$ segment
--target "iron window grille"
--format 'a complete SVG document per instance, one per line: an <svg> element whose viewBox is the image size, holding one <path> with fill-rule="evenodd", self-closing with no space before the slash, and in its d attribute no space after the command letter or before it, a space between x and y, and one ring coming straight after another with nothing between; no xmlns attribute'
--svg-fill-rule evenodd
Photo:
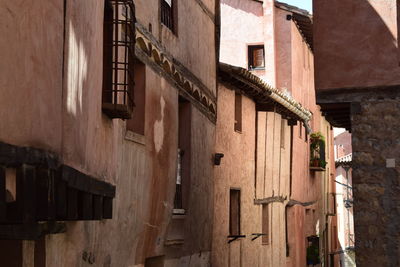
<svg viewBox="0 0 400 267"><path fill-rule="evenodd" d="M174 32L174 22L175 24L174 17L174 8L175 1L173 0L160 0L161 2L161 20L162 24L163 24L173 32Z"/></svg>
<svg viewBox="0 0 400 267"><path fill-rule="evenodd" d="M111 118L131 119L134 104L133 91L134 83L133 68L135 52L135 8L132 0L105 0L104 17L104 27L103 31L104 35L103 48L103 84L102 107L103 112Z"/></svg>

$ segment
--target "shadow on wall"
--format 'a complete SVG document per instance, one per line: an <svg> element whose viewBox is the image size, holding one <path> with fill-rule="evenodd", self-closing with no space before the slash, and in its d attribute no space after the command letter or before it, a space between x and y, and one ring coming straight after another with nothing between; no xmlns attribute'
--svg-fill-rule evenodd
<svg viewBox="0 0 400 267"><path fill-rule="evenodd" d="M226 5L231 7L237 10L239 10L245 13L250 13L256 16L263 16L263 12L262 1L260 2L255 1L231 0L221 0L221 5Z"/></svg>
<svg viewBox="0 0 400 267"><path fill-rule="evenodd" d="M314 0L314 29L316 84L316 88L321 89L391 85L400 83L399 58L397 39L397 27L396 1L389 1L339 0Z"/></svg>

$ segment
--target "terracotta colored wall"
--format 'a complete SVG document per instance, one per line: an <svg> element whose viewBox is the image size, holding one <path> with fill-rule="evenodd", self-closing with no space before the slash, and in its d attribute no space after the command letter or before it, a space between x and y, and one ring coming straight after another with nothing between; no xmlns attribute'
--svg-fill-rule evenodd
<svg viewBox="0 0 400 267"><path fill-rule="evenodd" d="M144 137L126 131L126 124L123 120L107 118L101 111L102 69L103 1L86 1L66 0L66 10L62 1L48 1L32 4L10 3L0 8L1 18L0 32L9 39L0 41L2 52L0 84L10 90L2 90L0 100L0 141L23 146L31 146L48 150L58 153L63 162L83 172L116 185L117 191L113 206L114 212L112 220L67 223L67 233L46 236L46 246L47 266L86 266L82 256L84 252L94 256L96 266L143 266L146 257L165 255L169 266L179 266L179 261L189 261L206 267L210 261L213 203L211 196L213 191L213 166L212 157L215 139L215 125L193 105L192 118L192 153L191 188L188 212L184 221L184 244L179 253L173 254L164 248L167 230L171 217L175 191L178 138L178 89L150 66L146 65L146 117ZM166 29L161 30L158 18L159 0L146 1L135 1L138 22L146 26L152 22L153 37L165 46L169 54L180 62L209 89L211 95L216 95L214 22L202 8L207 8L214 12L215 1L179 1L179 33L177 38L169 36ZM170 264L176 257L178 264Z"/></svg>
<svg viewBox="0 0 400 267"><path fill-rule="evenodd" d="M396 0L385 1L375 0L368 1L336 0L330 1L324 0L322 1L314 1L314 40L316 64L316 89L322 89L352 87L361 87L383 85L392 85L400 83L399 64L397 41L397 25Z"/></svg>
<svg viewBox="0 0 400 267"><path fill-rule="evenodd" d="M294 22L285 18L292 13L275 7L276 68L277 72L277 88L286 88L296 100L313 113L313 118L310 124L313 132L321 131L324 136L330 140L327 144L327 168L325 172L312 172L309 168L309 140L307 140L304 126L297 125L293 127L293 159L291 199L303 202L315 202L315 204L306 207L298 206L290 207L287 214L288 226L289 257L287 259L287 266L302 266L306 260L306 236L319 235L322 243L324 230L330 233L335 225L335 218L329 219L328 226L325 215L333 208L331 202L329 207L327 202L334 200L327 195L332 192L334 167L332 135L329 125L322 116L319 108L315 103L314 78L314 56ZM330 252L334 250L331 245L332 237L330 235L326 250Z"/></svg>
<svg viewBox="0 0 400 267"><path fill-rule="evenodd" d="M264 44L264 30L263 7L262 3L254 1L232 0L221 0L221 42L220 61L232 65L242 67L246 69L248 68L248 45L259 44ZM263 70L255 70L255 74L264 77L265 71ZM266 72L271 72L271 66L266 63ZM265 47L266 51L270 49L270 47Z"/></svg>
<svg viewBox="0 0 400 267"><path fill-rule="evenodd" d="M225 155L220 166L215 166L215 176L214 199L215 204L212 261L213 266L284 266L285 258L285 219L284 215L285 207L283 203L272 203L268 205L269 213L269 245L262 245L261 238L251 241L251 233L260 233L262 229L262 205L254 205L254 199L261 199L273 196L287 196L289 188L289 167L287 163L289 159L290 135L289 127L285 125L284 144L285 148L281 148L281 118L279 114L259 112L256 120L255 103L243 95L242 109L243 123L242 133L234 132L234 102L235 92L223 85L219 85L219 99L217 128L216 151ZM229 226L229 188L241 188L241 233L247 237L228 244ZM255 151L257 151L257 162L255 166ZM256 121L258 126L256 131L255 125Z"/></svg>
<svg viewBox="0 0 400 267"><path fill-rule="evenodd" d="M59 153L61 152L62 69L63 51L63 1L59 0L47 1L25 3L21 1L3 2L0 8L0 32L3 37L0 41L0 46L2 53L0 64L0 85L1 89L0 104L1 108L0 115L0 141L20 145L41 147Z"/></svg>

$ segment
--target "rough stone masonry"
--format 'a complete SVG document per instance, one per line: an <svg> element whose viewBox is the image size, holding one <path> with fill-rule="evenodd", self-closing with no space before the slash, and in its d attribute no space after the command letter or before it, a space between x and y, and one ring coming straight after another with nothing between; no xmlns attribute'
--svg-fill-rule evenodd
<svg viewBox="0 0 400 267"><path fill-rule="evenodd" d="M366 95L353 109L352 116L352 140L354 153L353 158L354 170L353 174L354 196L354 214L356 245L356 256L357 266L399 266L400 252L400 185L399 177L400 165L400 97L392 95L388 97Z"/></svg>

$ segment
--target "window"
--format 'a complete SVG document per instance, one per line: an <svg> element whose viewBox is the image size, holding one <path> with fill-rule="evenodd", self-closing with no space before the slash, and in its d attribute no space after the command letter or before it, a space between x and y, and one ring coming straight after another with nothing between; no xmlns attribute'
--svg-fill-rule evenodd
<svg viewBox="0 0 400 267"><path fill-rule="evenodd" d="M301 122L299 124L299 138L303 138L302 137L303 126Z"/></svg>
<svg viewBox="0 0 400 267"><path fill-rule="evenodd" d="M264 69L265 67L265 56L264 45L251 45L253 46L248 46L248 66L249 70L258 69Z"/></svg>
<svg viewBox="0 0 400 267"><path fill-rule="evenodd" d="M262 240L262 244L265 245L269 244L269 209L268 204L263 204L262 207L262 235L263 233Z"/></svg>
<svg viewBox="0 0 400 267"><path fill-rule="evenodd" d="M160 0L161 2L161 23L171 30L174 33L178 32L177 31L177 4L177 0Z"/></svg>
<svg viewBox="0 0 400 267"><path fill-rule="evenodd" d="M286 120L282 118L281 121L281 138L280 136L281 140L280 139L281 148L283 148L284 150L285 146L285 134Z"/></svg>
<svg viewBox="0 0 400 267"><path fill-rule="evenodd" d="M146 77L146 66L141 62L135 58L134 65L134 90L132 96L134 96L134 102L133 113L132 118L127 121L127 129L141 135L144 135L145 125L145 104L146 98L145 100Z"/></svg>
<svg viewBox="0 0 400 267"><path fill-rule="evenodd" d="M234 109L235 107L234 114L234 120L235 118L234 126L234 130L240 132L242 131L242 96L241 94L236 92L235 94L235 98Z"/></svg>
<svg viewBox="0 0 400 267"><path fill-rule="evenodd" d="M177 167L176 190L174 204L174 214L183 214L187 208L187 200L189 196L187 188L190 183L191 156L191 103L183 98L179 97L178 132L178 140L177 163Z"/></svg>
<svg viewBox="0 0 400 267"><path fill-rule="evenodd" d="M233 236L237 236L240 235L240 190L236 189L231 189L230 191L230 195L229 220L229 235Z"/></svg>
<svg viewBox="0 0 400 267"><path fill-rule="evenodd" d="M132 0L119 1L115 0L105 0L104 11L103 38L103 84L102 107L103 112L111 118L118 118L127 119L131 118L133 106L133 70L134 58L135 36L135 27L134 6Z"/></svg>

